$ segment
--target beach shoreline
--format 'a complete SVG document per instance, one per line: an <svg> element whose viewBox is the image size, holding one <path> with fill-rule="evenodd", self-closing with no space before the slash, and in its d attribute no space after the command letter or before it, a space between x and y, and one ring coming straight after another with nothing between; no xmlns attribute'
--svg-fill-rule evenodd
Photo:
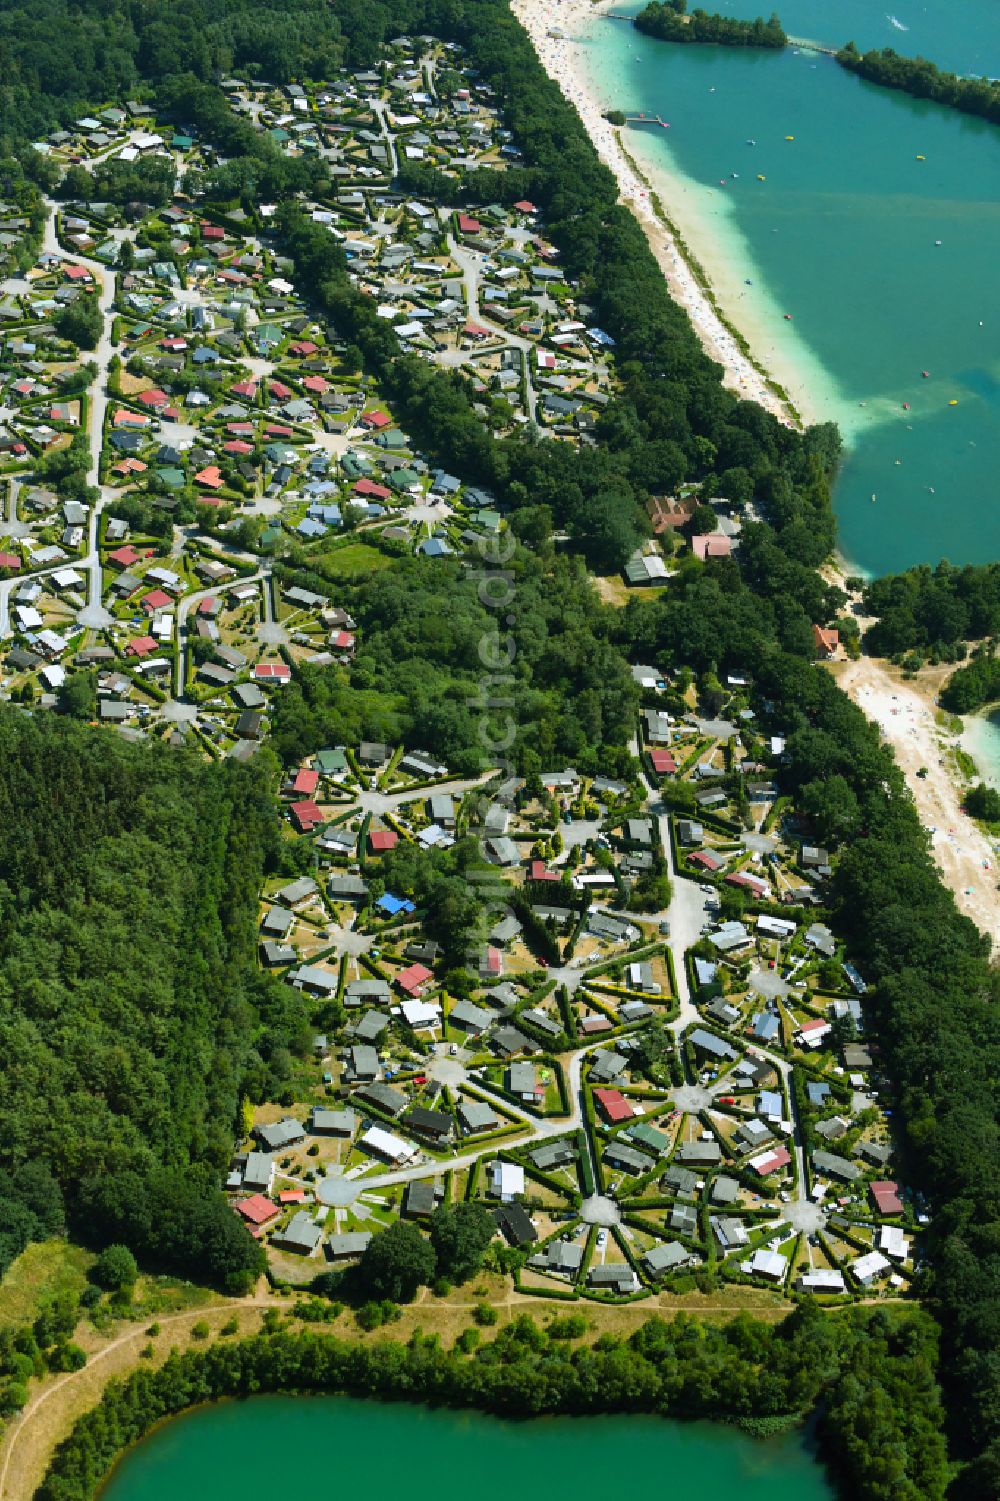
<svg viewBox="0 0 1000 1501"><path fill-rule="evenodd" d="M990 938L995 953L1000 949L1000 855L975 821L962 809L963 788L955 752L965 748L962 736L942 722L937 713L937 679L904 681L901 674L876 659L865 658L832 664L831 670L839 685L877 728L891 747L913 797L918 817L929 835L932 853L944 882L952 891L958 908Z"/></svg>
<svg viewBox="0 0 1000 1501"><path fill-rule="evenodd" d="M511 10L527 32L543 67L578 113L603 163L612 171L618 183L622 201L631 209L644 231L674 299L686 311L707 354L723 367L725 386L740 396L758 403L787 425L799 428L816 419L803 381L787 379L780 383L744 346L750 341L735 330L715 300L710 274L699 267L697 246L691 249L679 242L679 234L668 216L669 206L658 212L657 188L663 184L676 199L686 189L676 177L658 169L656 183L649 179L619 130L607 121L582 67L577 35L598 16L606 16L614 0L512 0Z"/></svg>

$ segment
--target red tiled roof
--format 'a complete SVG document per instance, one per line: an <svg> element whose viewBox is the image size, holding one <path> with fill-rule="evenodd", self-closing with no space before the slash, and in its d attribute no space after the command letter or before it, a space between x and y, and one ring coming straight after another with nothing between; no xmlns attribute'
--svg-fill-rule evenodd
<svg viewBox="0 0 1000 1501"><path fill-rule="evenodd" d="M156 649L158 644L154 638L149 635L131 639L126 646L125 651L126 656L143 657Z"/></svg>
<svg viewBox="0 0 1000 1501"><path fill-rule="evenodd" d="M6 569L17 570L21 568L21 560L19 556L4 552L0 552L0 569Z"/></svg>
<svg viewBox="0 0 1000 1501"><path fill-rule="evenodd" d="M164 608L172 603L171 597L161 590L157 589L152 591L144 596L143 601L144 607L151 613L156 610Z"/></svg>
<svg viewBox="0 0 1000 1501"><path fill-rule="evenodd" d="M399 986L410 995L417 995L433 978L432 971L419 963L415 963L402 971L396 977L396 981Z"/></svg>
<svg viewBox="0 0 1000 1501"><path fill-rule="evenodd" d="M248 1198L237 1202L236 1207L237 1212L252 1225L259 1226L265 1224L279 1213L279 1207L262 1194L256 1194Z"/></svg>
<svg viewBox="0 0 1000 1501"><path fill-rule="evenodd" d="M677 772L677 765L671 752L663 747L652 747L649 752L651 762L655 771L662 775L671 775Z"/></svg>
<svg viewBox="0 0 1000 1501"><path fill-rule="evenodd" d="M291 817L303 833L309 832L324 821L324 817L318 805L311 799L305 799L291 805L290 810Z"/></svg>
<svg viewBox="0 0 1000 1501"><path fill-rule="evenodd" d="M130 544L126 544L108 554L108 560L117 564L123 568L127 568L142 559L142 554Z"/></svg>
<svg viewBox="0 0 1000 1501"><path fill-rule="evenodd" d="M458 227L460 232L464 234L476 234L480 232L481 228L480 222L476 219L470 216L463 214L459 214L458 219Z"/></svg>
<svg viewBox="0 0 1000 1501"><path fill-rule="evenodd" d="M363 413L360 419L361 425L372 428L380 429L389 425L391 420L386 412L379 410Z"/></svg>
<svg viewBox="0 0 1000 1501"><path fill-rule="evenodd" d="M139 394L138 399L143 405L156 409L169 405L169 396L163 391L157 388L151 388Z"/></svg>
<svg viewBox="0 0 1000 1501"><path fill-rule="evenodd" d="M630 1119L635 1115L633 1108L620 1092L614 1089L601 1088L593 1090L593 1095L596 1105L607 1122L613 1124Z"/></svg>
<svg viewBox="0 0 1000 1501"><path fill-rule="evenodd" d="M904 1208L900 1193L899 1183L892 1180L875 1180L869 1186L869 1193L879 1214L885 1216L890 1216L901 1214Z"/></svg>
<svg viewBox="0 0 1000 1501"><path fill-rule="evenodd" d="M292 783L292 791L308 797L315 792L319 781L319 773L307 768L301 768L296 774Z"/></svg>
<svg viewBox="0 0 1000 1501"><path fill-rule="evenodd" d="M259 681L269 680L288 681L291 676L291 668L285 663L258 663L254 669L254 677Z"/></svg>
<svg viewBox="0 0 1000 1501"><path fill-rule="evenodd" d="M779 1146L765 1158L757 1159L755 1163L751 1163L759 1177L766 1177L782 1168L787 1167L791 1161L791 1157L787 1149L783 1146Z"/></svg>
<svg viewBox="0 0 1000 1501"><path fill-rule="evenodd" d="M372 853L380 853L389 851L395 848L398 843L399 837L395 831L387 830L370 831L368 838L369 848Z"/></svg>
<svg viewBox="0 0 1000 1501"><path fill-rule="evenodd" d="M392 493L389 489L363 477L354 484L353 489L356 495L383 500L388 499Z"/></svg>

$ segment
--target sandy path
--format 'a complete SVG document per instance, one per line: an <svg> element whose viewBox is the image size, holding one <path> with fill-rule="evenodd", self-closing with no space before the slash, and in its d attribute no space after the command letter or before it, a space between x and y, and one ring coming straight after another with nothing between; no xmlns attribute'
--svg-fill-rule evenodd
<svg viewBox="0 0 1000 1501"><path fill-rule="evenodd" d="M720 319L664 221L657 214L647 186L624 152L618 131L603 118L600 105L589 92L572 37L558 33L582 31L594 14L593 0L512 0L512 11L528 33L543 66L576 109L598 153L618 181L622 200L629 205L645 233L675 301L685 308L706 352L723 366L725 384L745 398L757 401L789 426L800 426L788 404L776 394L761 371L741 350L731 332Z"/></svg>
<svg viewBox="0 0 1000 1501"><path fill-rule="evenodd" d="M958 741L936 723L931 695L893 678L881 663L864 658L835 666L836 680L890 743L912 793L920 821L931 833L933 852L945 883L953 890L959 908L990 936L995 950L1000 946L1000 861L979 826L962 811L961 794L945 755ZM917 775L925 767L926 777Z"/></svg>

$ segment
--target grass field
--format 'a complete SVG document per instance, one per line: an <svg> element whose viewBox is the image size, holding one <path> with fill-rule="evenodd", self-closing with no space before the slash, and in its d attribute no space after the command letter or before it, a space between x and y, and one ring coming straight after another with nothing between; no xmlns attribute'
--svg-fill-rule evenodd
<svg viewBox="0 0 1000 1501"><path fill-rule="evenodd" d="M355 542L319 555L314 560L328 575L346 578L358 577L371 573L383 570L391 566L392 560L380 551L362 542Z"/></svg>
<svg viewBox="0 0 1000 1501"><path fill-rule="evenodd" d="M43 1297L67 1290L79 1294L87 1284L87 1270L95 1258L90 1253L63 1240L53 1240L29 1246L14 1262L0 1284L0 1327L21 1326L33 1322Z"/></svg>

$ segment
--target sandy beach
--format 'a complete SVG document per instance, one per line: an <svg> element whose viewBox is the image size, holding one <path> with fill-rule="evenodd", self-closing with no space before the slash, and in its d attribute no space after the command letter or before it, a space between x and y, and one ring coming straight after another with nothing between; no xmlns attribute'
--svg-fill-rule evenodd
<svg viewBox="0 0 1000 1501"><path fill-rule="evenodd" d="M953 890L958 908L990 936L995 952L1000 946L1000 858L974 821L962 811L961 792L951 763L960 738L940 726L935 717L933 687L907 684L893 676L881 662L865 658L835 665L833 670L838 683L888 740L913 796L919 818L930 834L933 853L945 883Z"/></svg>
<svg viewBox="0 0 1000 1501"><path fill-rule="evenodd" d="M592 0L512 0L512 10L528 33L543 66L577 110L603 162L610 168L619 184L622 200L632 209L643 228L675 301L685 308L706 352L723 366L726 386L767 408L787 425L800 426L794 411L774 390L769 379L743 351L716 311L663 219L656 212L651 189L623 146L623 134L603 119L602 106L593 96L580 64L579 48L573 37L592 21L596 10L608 9L607 3L595 6Z"/></svg>

